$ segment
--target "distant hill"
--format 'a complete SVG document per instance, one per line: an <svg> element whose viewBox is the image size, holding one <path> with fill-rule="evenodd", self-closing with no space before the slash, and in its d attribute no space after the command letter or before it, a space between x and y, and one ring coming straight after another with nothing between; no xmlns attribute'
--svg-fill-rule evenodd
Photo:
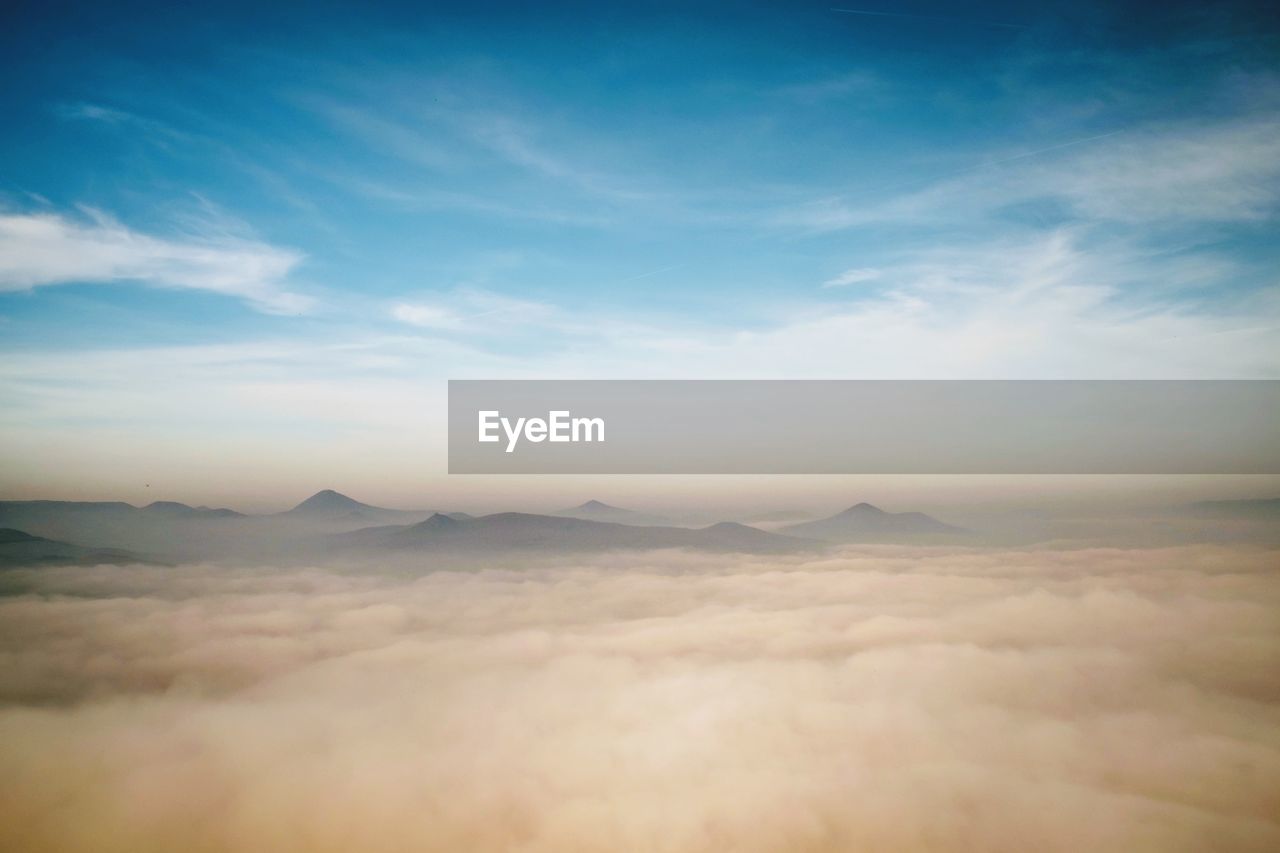
<svg viewBox="0 0 1280 853"><path fill-rule="evenodd" d="M119 501L88 502L81 501L33 500L29 501L0 501L0 527L15 529L58 542L86 542L102 547L163 556L168 559L181 555L199 557L241 540L240 529L249 521L248 517L229 509L198 508L171 501L159 501L141 508Z"/></svg>
<svg viewBox="0 0 1280 853"><path fill-rule="evenodd" d="M120 520L144 517L161 518L208 519L243 518L243 514L227 508L194 507L174 501L157 501L140 508L121 501L79 501L32 500L28 501L0 501L0 522L20 523L27 518L39 523L49 520Z"/></svg>
<svg viewBox="0 0 1280 853"><path fill-rule="evenodd" d="M606 504L596 500L589 500L583 504L554 512L553 516L639 526L674 526L672 521L661 516L647 514Z"/></svg>
<svg viewBox="0 0 1280 853"><path fill-rule="evenodd" d="M893 543L916 543L936 541L950 541L968 535L970 531L947 524L923 513L915 512L890 513L868 503L860 503L827 518L783 527L778 532L786 535L808 537L836 542Z"/></svg>
<svg viewBox="0 0 1280 853"><path fill-rule="evenodd" d="M127 503L119 501L70 501L48 500L28 500L24 501L0 501L0 521L10 516L25 514L36 515L46 513L57 513L66 515L93 516L100 516L126 514L137 512L137 508Z"/></svg>
<svg viewBox="0 0 1280 853"><path fill-rule="evenodd" d="M12 568L33 566L149 563L153 561L132 552L116 549L90 548L36 536L11 528L0 528L0 568Z"/></svg>
<svg viewBox="0 0 1280 853"><path fill-rule="evenodd" d="M97 502L43 500L25 501L0 501L0 527L15 529L56 542L91 543L98 547L147 554L169 561L230 557L280 559L297 552L318 535L353 530L374 525L410 524L431 516L432 510L404 511L367 505L331 490L323 490L288 511L265 515L247 515L231 510L160 500L139 508L119 501Z"/></svg>
<svg viewBox="0 0 1280 853"><path fill-rule="evenodd" d="M167 501L157 501L141 508L141 512L177 518L242 518L247 516L243 514L227 508L193 507L179 502Z"/></svg>
<svg viewBox="0 0 1280 853"><path fill-rule="evenodd" d="M363 503L331 489L326 489L318 492L291 509L277 514L277 518L351 527L365 526L373 524L392 524L419 521L439 511L436 510L399 510L375 506Z"/></svg>
<svg viewBox="0 0 1280 853"><path fill-rule="evenodd" d="M1280 518L1280 498L1248 499L1204 501L1188 505L1183 509L1193 515L1216 518L1257 519L1273 519Z"/></svg>
<svg viewBox="0 0 1280 853"><path fill-rule="evenodd" d="M291 509L284 512L283 515L315 516L328 516L355 513L389 513L397 511L365 504L333 490L324 489L307 498Z"/></svg>
<svg viewBox="0 0 1280 853"><path fill-rule="evenodd" d="M475 518L459 518L437 514L418 524L369 528L330 537L330 542L338 548L357 551L387 551L428 550L447 552L557 551L570 552L680 548L723 552L776 553L794 551L814 547L816 543L770 533L735 523L725 522L698 529L654 526L643 526L523 513L499 513Z"/></svg>

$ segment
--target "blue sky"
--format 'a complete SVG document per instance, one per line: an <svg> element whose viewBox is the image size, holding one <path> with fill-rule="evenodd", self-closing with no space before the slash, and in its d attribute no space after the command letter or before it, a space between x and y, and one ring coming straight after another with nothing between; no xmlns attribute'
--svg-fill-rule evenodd
<svg viewBox="0 0 1280 853"><path fill-rule="evenodd" d="M941 4L844 4L461 4L457 7L221 6L201 11L141 4L6 8L0 44L5 79L0 156L0 429L12 492L33 488L72 459L105 488L150 457L194 477L193 455L222 471L230 460L273 452L296 474L333 455L385 472L418 441L439 445L444 379L471 376L1278 378L1280 374L1277 203L1280 198L1280 41L1265 4Z"/></svg>

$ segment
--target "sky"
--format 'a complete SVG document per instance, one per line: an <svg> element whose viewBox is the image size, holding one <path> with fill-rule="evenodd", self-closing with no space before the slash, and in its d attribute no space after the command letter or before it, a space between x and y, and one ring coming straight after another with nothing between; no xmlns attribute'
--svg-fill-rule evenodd
<svg viewBox="0 0 1280 853"><path fill-rule="evenodd" d="M5 4L0 27L0 327L0 497L169 498L275 504L330 486L409 506L427 494L574 492L580 481L449 478L444 472L444 389L448 378L1280 378L1280 18L1263 3L879 3L816 3L288 5ZM646 480L614 489L639 495Z"/></svg>

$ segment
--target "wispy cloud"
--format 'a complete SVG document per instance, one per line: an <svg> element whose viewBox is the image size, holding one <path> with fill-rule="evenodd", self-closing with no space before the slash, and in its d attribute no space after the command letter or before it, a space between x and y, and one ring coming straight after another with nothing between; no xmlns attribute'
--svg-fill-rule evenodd
<svg viewBox="0 0 1280 853"><path fill-rule="evenodd" d="M642 202L662 195L640 167L628 168L621 153L629 143L602 134L596 126L562 113L551 119L510 80L470 81L430 75L414 81L407 94L390 94L380 88L376 99L359 102L326 96L300 96L293 99L304 109L321 117L326 123L381 153L436 179L465 177L473 194L483 185L504 187L508 195L520 180L535 179L543 189L552 184L581 203L593 200L600 202Z"/></svg>
<svg viewBox="0 0 1280 853"><path fill-rule="evenodd" d="M242 237L220 233L162 237L133 230L101 212L85 208L81 219L53 213L0 214L0 290L18 291L60 284L129 281L157 287L203 290L240 298L259 310L270 313L300 313L311 305L309 298L285 289L286 279L303 258L300 253Z"/></svg>
<svg viewBox="0 0 1280 853"><path fill-rule="evenodd" d="M823 282L821 287L828 288L842 287L874 280L880 277L880 271L872 268L851 268Z"/></svg>
<svg viewBox="0 0 1280 853"><path fill-rule="evenodd" d="M392 310L392 316L398 321L421 328L447 330L456 330L462 328L465 320L453 310L435 305L416 303L401 303L394 306Z"/></svg>
<svg viewBox="0 0 1280 853"><path fill-rule="evenodd" d="M463 125L474 139L513 165L595 196L618 201L636 201L651 198L652 192L620 176L594 169L556 151L540 139L540 132L533 124L510 115L495 113L477 113L463 117Z"/></svg>
<svg viewBox="0 0 1280 853"><path fill-rule="evenodd" d="M995 152L972 167L869 193L863 200L850 195L830 196L783 210L775 221L781 225L819 231L839 230L883 223L970 223L1022 202L1054 200L1082 219L1158 226L1185 223L1225 223L1257 221L1275 213L1280 203L1280 114L1242 116L1222 121L1157 124L1067 140L1026 151Z"/></svg>
<svg viewBox="0 0 1280 853"><path fill-rule="evenodd" d="M1280 199L1280 113L1219 122L1156 126L1120 135L1098 146L1086 146L1059 170L1042 165L1030 171L1025 196L1039 191L1067 197L1084 215L1127 222L1159 222L1182 221L1225 222L1256 221L1275 212ZM1009 186L1005 192L1015 193L1017 188Z"/></svg>
<svg viewBox="0 0 1280 853"><path fill-rule="evenodd" d="M412 124L368 107L349 104L329 98L302 98L302 104L325 118L333 126L363 140L389 155L421 168L436 171L455 171L466 159L462 153L443 144L440 133L431 133L432 128Z"/></svg>
<svg viewBox="0 0 1280 853"><path fill-rule="evenodd" d="M50 484L50 471L74 470L61 486L81 490L90 481L117 486L147 470L202 483L234 477L273 488L314 489L315 458L357 480L422 488L405 473L405 458L443 459L446 378L720 379L765 378L964 379L1269 378L1280 376L1280 291L1275 288L1198 302L1179 293L1133 298L1133 275L1219 276L1220 269L1185 270L1175 259L1143 258L1124 242L1109 243L1085 231L1061 229L1045 237L940 247L884 266L878 283L849 300L839 288L776 306L769 321L748 326L713 314L643 318L613 307L541 303L471 289L428 294L382 306L381 326L327 326L322 336L300 327L294 337L222 346L140 346L133 348L26 349L0 358L0 461L13 481Z"/></svg>
<svg viewBox="0 0 1280 853"><path fill-rule="evenodd" d="M1223 270L1199 257L1166 256L1083 228L1059 228L1049 233L939 246L878 267L877 287L853 300L797 301L775 306L772 321L750 327L704 317L700 326L680 328L660 321L647 326L612 316L548 309L538 328L541 349L506 357L510 368L548 377L615 378L688 377L692 368L704 378L1254 378L1280 375L1280 302L1275 291L1243 292L1233 299L1216 297L1210 304L1187 298L1181 289L1205 276L1216 278ZM501 359L501 336L488 341L473 337L469 343ZM1154 291L1145 280L1148 275L1172 288ZM868 273L861 268L849 271L855 279Z"/></svg>
<svg viewBox="0 0 1280 853"><path fill-rule="evenodd" d="M391 308L391 316L399 322L425 329L460 332L478 336L509 332L521 328L544 328L561 317L561 312L553 306L526 299L517 299L475 288L459 288L446 293L427 295L414 300L397 303Z"/></svg>
<svg viewBox="0 0 1280 853"><path fill-rule="evenodd" d="M83 102L62 103L55 106L55 112L59 117L70 120L79 119L112 123L120 123L135 120L134 116L128 112L102 105Z"/></svg>
<svg viewBox="0 0 1280 853"><path fill-rule="evenodd" d="M198 139L194 134L157 119L101 103L79 102L62 102L54 105L53 110L58 117L66 121L81 121L97 123L122 133L141 131L142 138L167 150L174 144L180 143L189 144ZM208 140L201 140L207 144Z"/></svg>

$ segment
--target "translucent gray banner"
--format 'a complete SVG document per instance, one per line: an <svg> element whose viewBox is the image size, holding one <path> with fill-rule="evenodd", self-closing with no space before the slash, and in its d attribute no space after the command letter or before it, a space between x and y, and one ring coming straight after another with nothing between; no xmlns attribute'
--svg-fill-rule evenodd
<svg viewBox="0 0 1280 853"><path fill-rule="evenodd" d="M1280 381L989 381L453 380L449 382L449 472L498 474L1280 474Z"/></svg>

